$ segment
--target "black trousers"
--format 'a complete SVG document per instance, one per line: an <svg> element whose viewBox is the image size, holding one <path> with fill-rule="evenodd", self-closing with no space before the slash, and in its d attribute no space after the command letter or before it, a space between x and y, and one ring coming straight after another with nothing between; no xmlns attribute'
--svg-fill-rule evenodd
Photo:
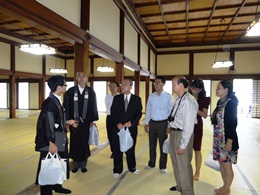
<svg viewBox="0 0 260 195"><path fill-rule="evenodd" d="M111 115L107 115L106 122L107 135L110 145L110 149L112 154L114 153L113 150L113 143L114 145L113 140L113 127L114 129L113 121Z"/></svg>
<svg viewBox="0 0 260 195"><path fill-rule="evenodd" d="M53 195L52 190L56 190L57 189L62 188L62 185L58 184L54 185L50 185L40 186L40 191L41 195L52 195L52 193Z"/></svg>
<svg viewBox="0 0 260 195"><path fill-rule="evenodd" d="M123 152L120 151L120 146L118 133L119 131L118 129L114 127L113 132L114 150L114 158L113 165L114 163L113 173L119 173L119 174L123 172ZM135 129L131 129L130 132L133 139L133 145L129 150L125 152L126 156L127 163L128 169L130 172L134 172L136 169L135 149L136 144L137 130L137 126Z"/></svg>
<svg viewBox="0 0 260 195"><path fill-rule="evenodd" d="M149 159L148 165L151 167L155 167L156 162L156 158L157 138L159 141L160 153L159 168L162 169L166 169L167 167L167 154L163 152L163 144L164 142L167 138L166 130L167 126L167 121L159 122L155 122L151 120L150 119L149 126L149 149L150 161Z"/></svg>

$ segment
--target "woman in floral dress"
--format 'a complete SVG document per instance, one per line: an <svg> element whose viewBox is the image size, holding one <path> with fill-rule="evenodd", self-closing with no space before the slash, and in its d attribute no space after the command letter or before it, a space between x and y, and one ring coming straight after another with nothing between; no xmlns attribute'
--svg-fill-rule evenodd
<svg viewBox="0 0 260 195"><path fill-rule="evenodd" d="M216 95L221 98L218 101L217 106L212 115L211 120L214 127L213 155L213 159L220 163L220 170L223 181L223 186L219 188L214 190L215 194L222 195L226 195L230 194L230 187L232 183L234 175L232 167L232 164L236 164L237 160L237 155L239 146L238 145L238 140L236 131L237 123L237 109L238 101L237 97L233 94L233 87L232 83L226 80L223 80L218 83L216 91Z"/></svg>

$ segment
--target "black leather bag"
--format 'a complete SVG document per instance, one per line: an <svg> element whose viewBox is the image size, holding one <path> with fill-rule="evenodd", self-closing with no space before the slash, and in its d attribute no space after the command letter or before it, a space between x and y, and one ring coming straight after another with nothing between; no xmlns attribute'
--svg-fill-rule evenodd
<svg viewBox="0 0 260 195"><path fill-rule="evenodd" d="M59 152L63 152L65 151L65 147L67 143L67 133L63 132L55 132L55 144L57 145L58 149ZM47 146L42 148L41 147L40 151L49 151L49 146Z"/></svg>

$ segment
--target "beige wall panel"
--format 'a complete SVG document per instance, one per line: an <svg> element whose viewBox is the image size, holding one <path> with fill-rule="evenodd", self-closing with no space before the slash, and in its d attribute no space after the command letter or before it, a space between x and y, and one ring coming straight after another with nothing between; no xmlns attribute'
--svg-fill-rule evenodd
<svg viewBox="0 0 260 195"><path fill-rule="evenodd" d="M126 68L124 68L124 76L134 76L134 72Z"/></svg>
<svg viewBox="0 0 260 195"><path fill-rule="evenodd" d="M220 81L212 81L211 88L211 104L210 102L211 110L211 115L216 107L217 103L219 99L220 98L216 96L216 90L217 86Z"/></svg>
<svg viewBox="0 0 260 195"><path fill-rule="evenodd" d="M184 75L189 74L189 55L187 54L175 54L171 55L158 55L157 58L157 75Z"/></svg>
<svg viewBox="0 0 260 195"><path fill-rule="evenodd" d="M248 51L244 52L235 52L235 74L259 74L260 72L260 51Z"/></svg>
<svg viewBox="0 0 260 195"><path fill-rule="evenodd" d="M80 27L80 22L81 4L81 0L41 0L36 0L40 3L46 7L50 9L66 19L72 23Z"/></svg>
<svg viewBox="0 0 260 195"><path fill-rule="evenodd" d="M29 86L29 109L39 109L39 87L38 83L30 83Z"/></svg>
<svg viewBox="0 0 260 195"><path fill-rule="evenodd" d="M66 75L66 76L70 78L74 78L76 73L74 71L74 63L75 63L74 59L70 59L66 61L66 68L68 72ZM90 73L90 59L89 62L89 67L88 65L89 71L89 75Z"/></svg>
<svg viewBox="0 0 260 195"><path fill-rule="evenodd" d="M124 47L125 52L125 56L127 57L136 63L137 63L137 57L138 39L138 35L134 28L131 25L128 21L129 20L125 19L125 35L124 39L125 43L125 49Z"/></svg>
<svg viewBox="0 0 260 195"><path fill-rule="evenodd" d="M1 58L0 63L0 69L10 70L11 66L10 63L11 65L10 58L11 60L10 53L10 46L11 45L7 44L0 42L0 60Z"/></svg>
<svg viewBox="0 0 260 195"><path fill-rule="evenodd" d="M115 76L115 71L114 72L101 72L97 71L97 67L102 66L106 66L114 68L114 71L115 69L115 63L112 61L102 58L95 58L94 61L94 77L102 77Z"/></svg>
<svg viewBox="0 0 260 195"><path fill-rule="evenodd" d="M148 47L146 43L141 39L140 43L141 42L140 46L141 44L140 55L140 65L145 68L148 69Z"/></svg>
<svg viewBox="0 0 260 195"><path fill-rule="evenodd" d="M119 51L119 25L120 13L118 8L114 3L112 0L90 0L90 30L89 28L90 33L111 47L116 50Z"/></svg>
<svg viewBox="0 0 260 195"><path fill-rule="evenodd" d="M141 97L142 105L143 107L142 112L145 112L146 103L145 102L145 90L146 92L145 87L145 81L141 81L140 83L140 87L139 96Z"/></svg>
<svg viewBox="0 0 260 195"><path fill-rule="evenodd" d="M74 59L69 59L71 60L67 60L66 63L66 68L68 72L66 76L72 78L74 78L75 75L74 70Z"/></svg>
<svg viewBox="0 0 260 195"><path fill-rule="evenodd" d="M153 51L151 49L150 51L150 72L153 74L155 74L155 64L156 60L155 57L156 57Z"/></svg>
<svg viewBox="0 0 260 195"><path fill-rule="evenodd" d="M199 74L229 74L229 68L212 68L212 64L215 60L216 53L195 53L194 56L194 75ZM217 56L217 60L229 60L229 52L218 52Z"/></svg>
<svg viewBox="0 0 260 195"><path fill-rule="evenodd" d="M47 56L46 59L46 75L55 75L58 73L50 73L49 69L54 68L63 68L64 70L65 66L65 60L61 59L62 58L58 58L51 56ZM63 76L66 74L58 74Z"/></svg>
<svg viewBox="0 0 260 195"><path fill-rule="evenodd" d="M16 55L15 58L16 68L15 66L16 71L17 71L42 74L42 57L41 55L37 55L31 54L21 51L16 47L15 50Z"/></svg>

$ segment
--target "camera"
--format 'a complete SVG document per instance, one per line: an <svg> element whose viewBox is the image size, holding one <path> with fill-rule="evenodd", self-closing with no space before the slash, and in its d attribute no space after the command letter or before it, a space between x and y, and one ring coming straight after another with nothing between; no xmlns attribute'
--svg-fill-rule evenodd
<svg viewBox="0 0 260 195"><path fill-rule="evenodd" d="M170 122L174 121L174 116L171 116L171 114L168 118L169 123Z"/></svg>

